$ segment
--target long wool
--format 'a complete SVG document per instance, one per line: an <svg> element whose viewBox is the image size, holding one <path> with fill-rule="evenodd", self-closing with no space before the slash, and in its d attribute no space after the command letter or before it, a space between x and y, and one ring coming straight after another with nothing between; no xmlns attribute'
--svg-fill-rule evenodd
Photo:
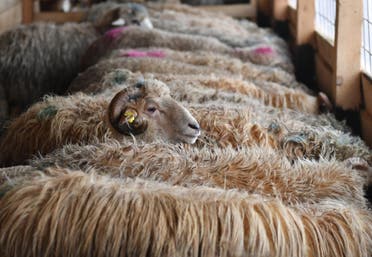
<svg viewBox="0 0 372 257"><path fill-rule="evenodd" d="M159 79L168 85L175 98L179 100L199 103L203 101L202 99L219 99L230 102L242 104L251 102L251 98L257 99L266 105L282 108L287 108L312 113L319 113L319 102L317 97L308 94L298 89L292 89L273 83L261 81L257 81L253 82L221 75L197 75L149 74L145 74L145 76ZM80 91L86 93L98 93L103 91L103 90L119 86L129 80L142 78L142 74L133 73L128 70L111 68L110 63L100 63L79 74L70 85L68 91L72 93Z"/></svg>
<svg viewBox="0 0 372 257"><path fill-rule="evenodd" d="M304 122L292 122L289 114L285 114L280 118L280 113L268 112L272 117L272 122L266 126L259 122L260 119L268 120L252 106L237 108L237 107L194 105L185 105L199 123L202 130L202 135L197 142L197 146L239 147L259 145L276 149L283 149L286 155L294 160L299 157L316 158L335 158L343 160L353 157L360 157L372 164L371 152L361 139L344 132L328 127L314 127ZM134 142L131 137L123 136L113 132L106 119L106 114L109 101L113 96L114 92L109 96L100 95L92 96L78 94L66 97L48 97L42 102L35 104L26 112L12 122L3 136L0 143L0 161L1 165L19 164L37 153L45 154L67 143L87 143L102 140L107 137L116 138L128 144Z"/></svg>
<svg viewBox="0 0 372 257"><path fill-rule="evenodd" d="M130 58L132 53L136 53L138 52L145 55L148 54L151 58L151 53L158 53L159 56L153 57L157 59L168 59L180 62L182 62L198 66L206 66L214 69L217 71L222 70L228 73L236 75L248 80L259 81L263 80L268 81L275 82L287 87L298 88L304 88L304 86L297 82L294 75L277 68L261 66L247 62L243 62L238 59L215 53L208 51L180 51L163 48L138 48L134 49L121 49L112 51L104 58ZM164 70L164 74L168 71Z"/></svg>
<svg viewBox="0 0 372 257"><path fill-rule="evenodd" d="M305 204L289 207L276 200L234 191L195 187L191 189L135 180L117 180L74 172L74 173L36 180L9 192L0 200L0 252L3 257L60 256L98 257L103 256L235 256L316 256L323 257L354 256L369 257L372 253L372 217L369 211L355 207L336 201L327 201L313 205Z"/></svg>
<svg viewBox="0 0 372 257"><path fill-rule="evenodd" d="M111 34L103 36L95 41L90 47L85 55L83 65L85 68L96 63L101 57L106 55L113 50L123 48L144 48L155 47L168 48L181 51L208 51L228 55L232 57L239 58L244 61L251 61L258 64L279 67L291 73L292 69L288 67L288 58L280 58L280 55L256 55L261 52L257 49L271 47L267 45L263 45L246 48L242 48L234 49L214 38L195 35L190 35L179 33L174 33L151 28L151 30L137 27L130 26L124 28L113 36Z"/></svg>
<svg viewBox="0 0 372 257"><path fill-rule="evenodd" d="M256 147L239 149L238 151L228 147L224 149L212 148L205 148L199 149L187 146L151 143L153 144L123 146L117 141L111 141L93 145L68 145L44 157L32 160L31 165L40 168L54 166L87 171L93 169L98 173L114 177L127 178L125 177L148 179L186 187L200 185L225 189L237 189L243 191L277 198L287 204L308 203L316 203L328 199L339 200L360 206L365 206L365 200L363 196L363 186L368 183L368 171L353 170L342 163L334 161L328 162L315 162L300 160L293 165L282 155L276 151Z"/></svg>
<svg viewBox="0 0 372 257"><path fill-rule="evenodd" d="M0 35L0 127L2 126L1 121L7 120L10 114L14 113L18 114L31 104L39 100L45 93L54 93L59 94L64 93L72 79L78 74L80 58L88 47L98 36L98 34L91 24L79 24L69 23L59 26L49 23L37 23L25 26L21 26Z"/></svg>

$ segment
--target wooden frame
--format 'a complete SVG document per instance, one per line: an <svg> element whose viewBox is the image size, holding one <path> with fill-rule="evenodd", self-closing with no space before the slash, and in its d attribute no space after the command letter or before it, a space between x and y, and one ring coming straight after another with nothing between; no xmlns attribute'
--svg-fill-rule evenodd
<svg viewBox="0 0 372 257"><path fill-rule="evenodd" d="M315 53L314 58L316 78L319 89L327 94L335 105L337 107L343 110L347 110L360 111L361 124L362 134L368 144L372 147L372 79L361 71L360 59L361 45L362 21L363 5L362 0L336 0L336 11L335 34L334 43L330 42L315 30L315 0L297 0L297 8L295 9L287 5L286 18L283 18L284 14L283 7L285 1L279 0L259 0L258 5L259 11L267 16L271 17L275 20L281 21L286 19L291 40L291 46L294 54L301 53L293 50L305 45L311 45ZM301 58L301 56L295 56L295 59Z"/></svg>

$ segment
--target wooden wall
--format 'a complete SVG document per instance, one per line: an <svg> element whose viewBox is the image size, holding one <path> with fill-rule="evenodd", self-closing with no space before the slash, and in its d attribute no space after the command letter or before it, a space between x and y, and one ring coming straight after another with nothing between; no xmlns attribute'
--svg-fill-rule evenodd
<svg viewBox="0 0 372 257"><path fill-rule="evenodd" d="M14 27L22 22L22 1L20 0L0 0L0 33L2 33L5 31Z"/></svg>
<svg viewBox="0 0 372 257"><path fill-rule="evenodd" d="M356 128L356 131L361 134L365 141L372 147L372 79L361 71L361 52L363 0L336 0L336 10L335 33L334 42L331 42L315 30L315 0L297 0L297 8L295 9L289 6L286 0L259 0L258 8L266 8L266 10L259 10L260 13L268 13L271 20L269 24L274 24L278 22L284 22L286 23L294 59L299 63L310 62L314 64L313 68L315 80L314 81L318 89L326 93L333 103L338 113L342 113ZM302 56L307 55L301 49L312 49L311 60L304 60Z"/></svg>

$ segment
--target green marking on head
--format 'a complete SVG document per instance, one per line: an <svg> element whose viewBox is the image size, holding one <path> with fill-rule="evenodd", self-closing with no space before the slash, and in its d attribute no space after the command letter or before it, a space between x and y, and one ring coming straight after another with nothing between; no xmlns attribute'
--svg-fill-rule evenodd
<svg viewBox="0 0 372 257"><path fill-rule="evenodd" d="M128 78L128 72L124 72L120 70L116 70L114 74L113 81L116 84L121 84L125 82Z"/></svg>
<svg viewBox="0 0 372 257"><path fill-rule="evenodd" d="M58 110L56 106L51 106L53 105L49 106L48 106L38 112L37 117L40 120L45 120L49 119L53 117L57 114Z"/></svg>

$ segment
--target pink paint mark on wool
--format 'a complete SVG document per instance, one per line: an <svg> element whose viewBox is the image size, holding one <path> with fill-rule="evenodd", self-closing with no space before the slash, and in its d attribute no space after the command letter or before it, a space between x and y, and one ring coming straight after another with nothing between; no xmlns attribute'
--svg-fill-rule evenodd
<svg viewBox="0 0 372 257"><path fill-rule="evenodd" d="M147 53L143 51L131 50L127 50L129 51L122 51L120 56L123 57L134 57L132 58L146 57L147 55Z"/></svg>
<svg viewBox="0 0 372 257"><path fill-rule="evenodd" d="M133 50L129 50L127 51L121 51L120 53L120 57L130 57L135 58L146 57L163 58L165 57L165 53L162 51L143 51Z"/></svg>
<svg viewBox="0 0 372 257"><path fill-rule="evenodd" d="M124 31L129 27L124 26L123 27L115 28L110 30L106 32L104 36L108 38L113 39L113 40L119 37L123 31Z"/></svg>
<svg viewBox="0 0 372 257"><path fill-rule="evenodd" d="M258 47L260 48L256 48L254 51L255 54L269 55L274 54L274 50L270 47Z"/></svg>
<svg viewBox="0 0 372 257"><path fill-rule="evenodd" d="M149 51L147 54L147 56L152 57L161 58L165 58L166 56L166 55L163 51L157 50L153 50L155 51Z"/></svg>

